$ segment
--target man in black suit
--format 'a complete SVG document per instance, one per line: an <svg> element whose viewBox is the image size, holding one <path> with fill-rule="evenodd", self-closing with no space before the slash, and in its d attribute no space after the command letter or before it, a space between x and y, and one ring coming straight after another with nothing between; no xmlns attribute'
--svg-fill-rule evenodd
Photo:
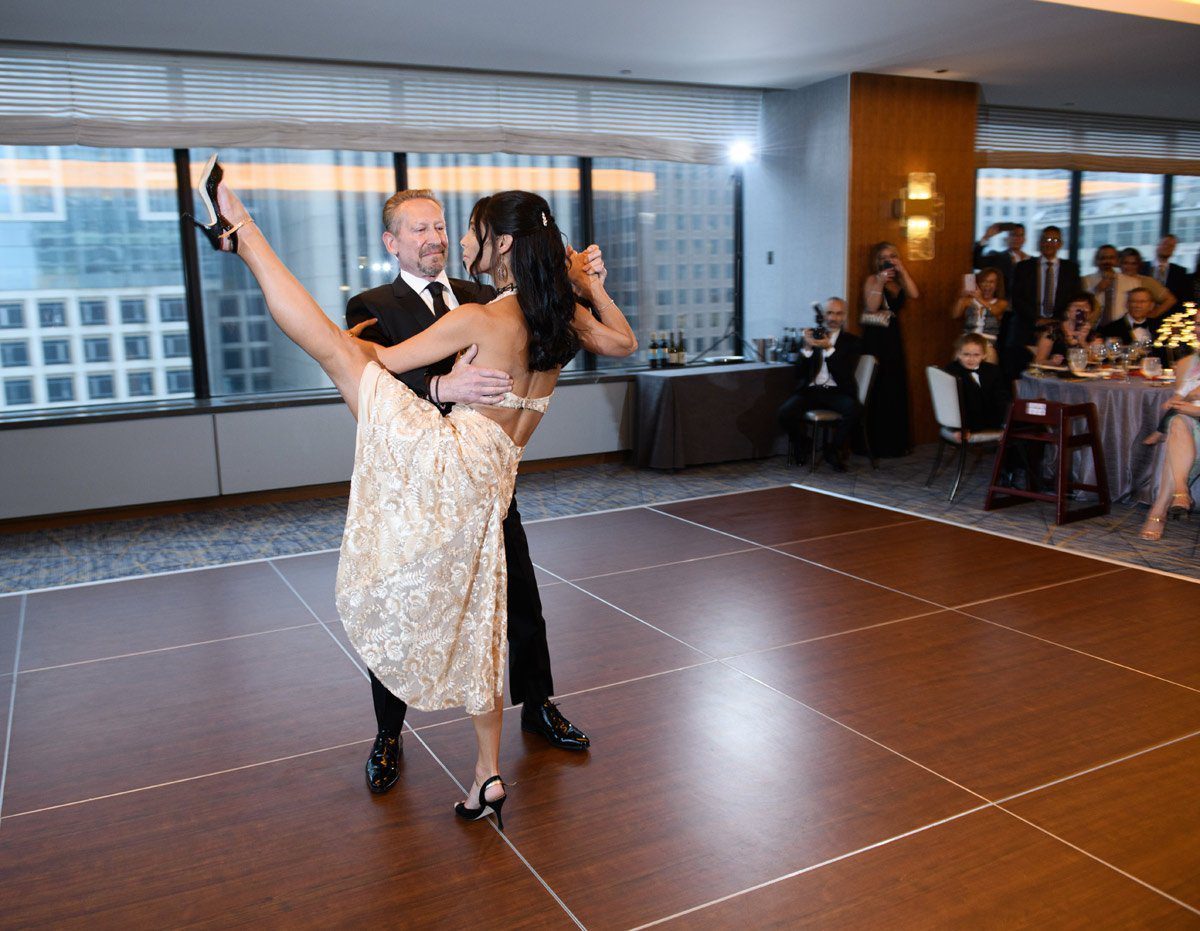
<svg viewBox="0 0 1200 931"><path fill-rule="evenodd" d="M1002 321L998 344L1001 366L1009 379L1016 379L1031 359L1028 347L1034 343L1037 327L1061 319L1067 305L1073 296L1081 290L1079 270L1075 262L1057 257L1062 244L1062 231L1056 226L1047 226L1042 230L1038 244L1040 256L1019 263L1014 270L1010 309Z"/></svg>
<svg viewBox="0 0 1200 931"><path fill-rule="evenodd" d="M1137 287L1128 293L1126 304L1127 311L1125 315L1099 328L1098 334L1106 339L1118 339L1124 344L1128 345L1136 340L1154 339L1159 320L1150 316L1154 308L1154 301L1151 292L1147 288Z"/></svg>
<svg viewBox="0 0 1200 931"><path fill-rule="evenodd" d="M393 282L351 297L345 313L350 328L374 317L377 322L361 331L362 338L390 347L418 333L461 303L485 303L496 295L493 288L465 280L448 278L445 269L448 252L446 225L441 205L429 190L400 191L387 201L383 213L385 247L399 261L400 273ZM564 717L549 697L554 693L542 606L526 537L514 497L503 525L508 577L508 627L510 692L514 703L522 703L522 729L544 736L551 744L562 749L586 750L590 739ZM475 353L471 348L457 362L448 358L424 370L412 371L396 376L446 413L453 403L494 403L511 388L511 377L503 372L477 368L468 364ZM370 677L379 733L366 763L367 786L374 793L386 792L397 781L406 703L389 692L372 673ZM572 257L572 282L603 270L597 249Z"/></svg>
<svg viewBox="0 0 1200 931"><path fill-rule="evenodd" d="M973 258L974 268L979 269L987 267L997 268L1003 276L1006 294L1011 294L1012 290L1014 270L1017 264L1029 258L1028 254L1023 251L1026 235L1026 229L1024 223L993 223L988 228L981 239L975 244ZM1007 230L1005 251L983 251L997 233Z"/></svg>
<svg viewBox="0 0 1200 931"><path fill-rule="evenodd" d="M1173 234L1167 234L1160 239L1157 245L1154 262L1145 262L1141 267L1141 274L1154 278L1174 296L1178 304L1194 299L1194 288L1191 276L1183 266L1170 261L1176 249L1178 240Z"/></svg>
<svg viewBox="0 0 1200 931"><path fill-rule="evenodd" d="M842 415L842 419L835 427L831 443L825 447L825 460L837 472L847 471L841 457L847 441L862 414L862 407L858 399L856 371L861 352L861 340L843 329L847 314L846 301L837 297L828 299L823 306L825 337L817 339L812 329L803 330L804 344L797 362L798 388L781 406L778 413L779 422L788 433L796 449L801 449L805 412L811 410L832 410Z"/></svg>

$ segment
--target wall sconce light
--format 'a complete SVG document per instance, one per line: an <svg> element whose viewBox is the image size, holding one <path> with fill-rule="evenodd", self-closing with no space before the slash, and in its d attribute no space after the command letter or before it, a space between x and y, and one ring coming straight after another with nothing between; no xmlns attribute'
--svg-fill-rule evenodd
<svg viewBox="0 0 1200 931"><path fill-rule="evenodd" d="M906 187L901 189L898 198L893 201L893 216L899 220L906 237L908 258L912 260L929 260L934 258L935 251L934 234L944 228L944 199L936 190L936 174L931 172L913 172L908 174Z"/></svg>

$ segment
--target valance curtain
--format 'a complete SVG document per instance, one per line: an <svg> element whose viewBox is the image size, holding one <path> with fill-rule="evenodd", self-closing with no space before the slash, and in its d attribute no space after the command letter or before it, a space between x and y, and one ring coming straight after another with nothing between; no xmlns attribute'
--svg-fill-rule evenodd
<svg viewBox="0 0 1200 931"><path fill-rule="evenodd" d="M681 86L540 76L491 74L227 57L0 44L0 144L160 147L220 146L436 152L496 152L621 157L710 163L725 160L729 144L738 139L757 140L761 92L747 89Z"/></svg>
<svg viewBox="0 0 1200 931"><path fill-rule="evenodd" d="M1006 107L985 106L980 108L977 130L977 163L980 168L1058 169L1165 174L1200 174L1200 122Z"/></svg>

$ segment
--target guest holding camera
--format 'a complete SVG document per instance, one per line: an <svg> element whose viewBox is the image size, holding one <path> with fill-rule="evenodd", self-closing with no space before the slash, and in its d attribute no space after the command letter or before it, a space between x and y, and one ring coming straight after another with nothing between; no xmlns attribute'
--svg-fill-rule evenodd
<svg viewBox="0 0 1200 931"><path fill-rule="evenodd" d="M900 260L896 247L891 242L881 242L872 247L869 259L870 272L863 284L863 311L861 321L864 330L862 351L877 358L876 386L867 424L870 447L878 457L894 457L906 455L910 449L907 372L899 316L907 300L919 297L917 286Z"/></svg>
<svg viewBox="0 0 1200 931"><path fill-rule="evenodd" d="M991 267L999 270L1003 278L1006 293L1011 293L1013 273L1019 263L1029 258L1023 247L1026 237L1026 226L1021 222L999 222L990 225L975 246L973 255L974 267L980 269ZM1005 250L1001 251L984 251L993 238L1000 232L1006 232Z"/></svg>
<svg viewBox="0 0 1200 931"><path fill-rule="evenodd" d="M831 443L825 447L825 460L837 473L846 471L842 458L842 452L861 416L862 408L858 400L856 370L861 353L862 340L843 329L847 316L846 301L832 296L822 307L824 326L803 330L803 344L797 364L798 388L780 407L777 417L797 450L803 449L804 413L810 410L832 410L842 415L842 420L835 426Z"/></svg>
<svg viewBox="0 0 1200 931"><path fill-rule="evenodd" d="M959 383L959 396L961 401L963 428L968 434L976 431L1001 429L1005 422L1011 398L1010 384L998 366L983 360L989 346L985 338L973 332L959 337L955 344L956 359L943 367L944 371L955 376ZM963 438L960 431L955 431L955 439L961 442Z"/></svg>
<svg viewBox="0 0 1200 931"><path fill-rule="evenodd" d="M1157 431L1145 442L1152 444L1165 438L1166 448L1157 480L1157 494L1139 536L1146 541L1156 541L1162 538L1166 519L1190 513L1195 508L1189 487L1200 475L1200 357L1194 354L1176 364L1177 388L1162 406L1164 416ZM1200 337L1200 314L1194 324L1194 333Z"/></svg>
<svg viewBox="0 0 1200 931"><path fill-rule="evenodd" d="M1090 292L1082 291L1075 295L1065 309L1063 319L1058 326L1043 328L1039 334L1034 360L1036 364L1062 365L1067 357L1069 349L1077 347L1086 348L1101 338L1094 328L1100 314L1096 300Z"/></svg>
<svg viewBox="0 0 1200 931"><path fill-rule="evenodd" d="M992 267L985 267L975 275L975 288L962 294L952 309L952 318L964 320L964 333L976 333L987 341L986 361L994 365L999 361L994 345L998 336L1002 317L1008 308L1003 278L999 269Z"/></svg>

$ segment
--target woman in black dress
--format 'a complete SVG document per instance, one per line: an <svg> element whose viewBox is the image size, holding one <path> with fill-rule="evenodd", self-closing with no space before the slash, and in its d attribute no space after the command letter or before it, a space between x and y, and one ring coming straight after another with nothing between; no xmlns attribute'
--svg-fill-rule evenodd
<svg viewBox="0 0 1200 931"><path fill-rule="evenodd" d="M871 248L869 264L871 272L863 283L863 352L876 357L878 366L868 412L867 430L872 451L880 457L905 456L910 450L907 371L899 315L907 299L919 297L918 289L900 259L896 247L890 242L880 242Z"/></svg>

